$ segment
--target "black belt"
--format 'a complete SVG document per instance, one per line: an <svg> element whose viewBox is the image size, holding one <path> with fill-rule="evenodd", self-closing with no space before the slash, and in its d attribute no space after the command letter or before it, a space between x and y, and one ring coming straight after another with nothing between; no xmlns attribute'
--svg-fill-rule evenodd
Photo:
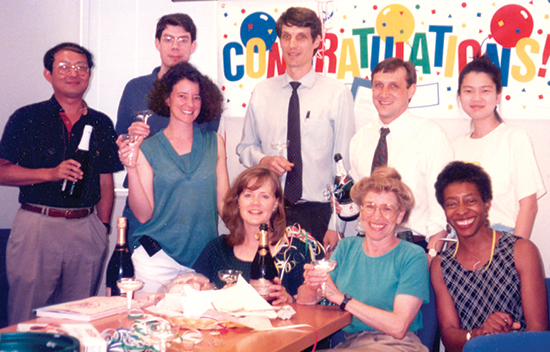
<svg viewBox="0 0 550 352"><path fill-rule="evenodd" d="M403 240L413 243L424 241L425 241L425 237L424 236L414 235L412 231L404 231L397 234L397 237Z"/></svg>
<svg viewBox="0 0 550 352"><path fill-rule="evenodd" d="M64 210L47 207L33 205L26 203L21 204L21 209L36 213L42 214L47 216L59 218L74 219L78 219L83 218L93 213L94 209L93 207L89 208L79 209L70 209Z"/></svg>
<svg viewBox="0 0 550 352"><path fill-rule="evenodd" d="M285 199L284 202L284 206L287 208L297 207L304 206L320 206L330 204L329 202L319 202L305 201L301 200L294 204L292 204Z"/></svg>
<svg viewBox="0 0 550 352"><path fill-rule="evenodd" d="M414 235L412 231L404 231L399 233L395 236L400 239L413 243L420 242L425 240L425 237L417 235ZM365 233L364 232L360 232L356 234L360 237L365 237Z"/></svg>
<svg viewBox="0 0 550 352"><path fill-rule="evenodd" d="M162 248L158 242L149 236L145 235L141 237L140 236L139 241L149 256L151 257L160 251Z"/></svg>

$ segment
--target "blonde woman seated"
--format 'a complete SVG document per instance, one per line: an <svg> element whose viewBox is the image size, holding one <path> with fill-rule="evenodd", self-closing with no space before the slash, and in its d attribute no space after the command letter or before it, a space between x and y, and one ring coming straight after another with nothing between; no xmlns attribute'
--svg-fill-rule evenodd
<svg viewBox="0 0 550 352"><path fill-rule="evenodd" d="M422 320L420 310L421 305L429 300L429 290L428 263L424 250L417 245L401 240L395 236L396 227L406 219L414 203L414 199L411 189L401 181L401 177L394 168L381 167L376 169L370 177L364 178L352 188L351 194L353 201L361 206L360 218L365 232L365 237L351 237L341 240L331 258L338 263L335 270L327 275L315 270L312 264L305 265L305 281L298 291L298 303L313 304L319 299L317 293L322 283L326 283L326 299L353 314L353 322L343 329L346 333L346 340L335 348L348 350L403 351L428 351L414 332L422 328Z"/></svg>
<svg viewBox="0 0 550 352"><path fill-rule="evenodd" d="M544 270L539 251L531 241L514 236L510 233L497 231L489 227L488 216L492 198L491 180L488 174L478 165L456 161L447 165L439 175L435 184L437 200L444 209L448 224L456 230L457 242L434 259L430 268L432 284L435 292L438 321L443 342L447 351L461 351L468 340L483 335L509 332L513 330L524 331L541 331L548 330L548 312Z"/></svg>

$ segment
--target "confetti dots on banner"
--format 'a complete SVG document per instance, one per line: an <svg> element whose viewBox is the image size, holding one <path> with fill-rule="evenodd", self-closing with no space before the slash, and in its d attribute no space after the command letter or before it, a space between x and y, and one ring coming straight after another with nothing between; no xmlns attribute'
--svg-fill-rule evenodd
<svg viewBox="0 0 550 352"><path fill-rule="evenodd" d="M224 14L224 17L228 17L228 13L226 11Z"/></svg>
<svg viewBox="0 0 550 352"><path fill-rule="evenodd" d="M243 84L239 84L239 88L242 89L244 87Z"/></svg>
<svg viewBox="0 0 550 352"><path fill-rule="evenodd" d="M384 42L387 36L393 36L395 42L405 42L410 38L414 31L415 23L414 17L408 8L399 4L391 4L382 9L378 15L376 21L376 31Z"/></svg>
<svg viewBox="0 0 550 352"><path fill-rule="evenodd" d="M543 68L539 68L538 76L541 77L543 77L543 79L546 75L547 69Z"/></svg>
<svg viewBox="0 0 550 352"><path fill-rule="evenodd" d="M460 5L464 8L468 7L467 6L467 3L465 2L464 2Z"/></svg>
<svg viewBox="0 0 550 352"><path fill-rule="evenodd" d="M451 91L453 89L451 87L447 87L447 91Z"/></svg>
<svg viewBox="0 0 550 352"><path fill-rule="evenodd" d="M420 5L418 4L414 7L418 10L420 9Z"/></svg>
<svg viewBox="0 0 550 352"><path fill-rule="evenodd" d="M278 13L278 8L275 8L274 11L276 13Z"/></svg>
<svg viewBox="0 0 550 352"><path fill-rule="evenodd" d="M347 19L347 15L344 15L343 18L345 21Z"/></svg>
<svg viewBox="0 0 550 352"><path fill-rule="evenodd" d="M244 14L245 14L246 10L243 8L242 10L241 8L241 13Z"/></svg>
<svg viewBox="0 0 550 352"><path fill-rule="evenodd" d="M344 33L345 31L344 27L343 29L342 27L340 30L340 33Z"/></svg>
<svg viewBox="0 0 550 352"><path fill-rule="evenodd" d="M481 13L478 12L477 15L477 17L481 17Z"/></svg>
<svg viewBox="0 0 550 352"><path fill-rule="evenodd" d="M539 98L540 100L544 99L543 95L541 94L540 93Z"/></svg>
<svg viewBox="0 0 550 352"><path fill-rule="evenodd" d="M242 103L242 107L245 108L246 108L247 104L246 103Z"/></svg>
<svg viewBox="0 0 550 352"><path fill-rule="evenodd" d="M511 96L510 95L506 95L505 98L508 102L511 98Z"/></svg>
<svg viewBox="0 0 550 352"><path fill-rule="evenodd" d="M541 29L540 29L536 32L540 35L543 34L543 30Z"/></svg>
<svg viewBox="0 0 550 352"><path fill-rule="evenodd" d="M223 35L224 39L227 39L229 37L227 36L229 35L225 34Z"/></svg>
<svg viewBox="0 0 550 352"><path fill-rule="evenodd" d="M492 35L497 42L499 44L506 48L511 48L515 47L518 41L523 38L530 37L533 30L533 18L529 11L520 5L511 4L502 7L496 11L491 20L490 26Z"/></svg>
<svg viewBox="0 0 550 352"><path fill-rule="evenodd" d="M227 90L226 89L225 85L223 85L221 89L223 91Z"/></svg>
<svg viewBox="0 0 550 352"><path fill-rule="evenodd" d="M376 6L375 4L373 7L373 10L377 10L378 8L377 4Z"/></svg>
<svg viewBox="0 0 550 352"><path fill-rule="evenodd" d="M436 14L436 10L434 9L430 12L435 15Z"/></svg>
<svg viewBox="0 0 550 352"><path fill-rule="evenodd" d="M454 108L452 104L449 104L448 107L449 110L453 110L453 108Z"/></svg>

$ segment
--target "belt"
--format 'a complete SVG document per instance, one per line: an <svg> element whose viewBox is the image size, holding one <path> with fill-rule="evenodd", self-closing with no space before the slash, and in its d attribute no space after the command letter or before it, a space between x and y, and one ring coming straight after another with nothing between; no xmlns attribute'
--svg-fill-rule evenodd
<svg viewBox="0 0 550 352"><path fill-rule="evenodd" d="M397 234L397 237L403 240L414 243L418 242L425 241L425 237L424 236L414 235L412 231L404 231Z"/></svg>
<svg viewBox="0 0 550 352"><path fill-rule="evenodd" d="M21 209L40 214L52 217L60 218L73 219L78 219L83 218L93 213L94 207L81 209L71 210L63 210L52 208L33 205L26 203L21 204Z"/></svg>

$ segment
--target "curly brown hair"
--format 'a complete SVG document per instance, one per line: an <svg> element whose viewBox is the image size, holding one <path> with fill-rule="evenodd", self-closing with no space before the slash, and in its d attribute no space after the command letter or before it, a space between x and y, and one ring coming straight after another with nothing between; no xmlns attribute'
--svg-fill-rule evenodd
<svg viewBox="0 0 550 352"><path fill-rule="evenodd" d="M202 74L192 65L186 62L182 62L172 67L159 79L154 82L152 91L148 95L150 99L148 107L160 116L170 117L170 109L166 102L176 84L185 79L199 84L201 101L201 110L196 120L197 124L217 119L221 116L223 95L215 83L206 76Z"/></svg>
<svg viewBox="0 0 550 352"><path fill-rule="evenodd" d="M230 232L229 236L225 236L226 243L231 246L235 246L244 243L244 223L240 214L240 210L238 202L240 195L246 190L256 190L263 186L267 182L271 183L277 202L277 208L272 214L269 222L270 232L270 241L273 245L284 236L286 225L286 220L284 208L284 200L282 187L276 174L267 167L263 165L257 165L243 171L235 180L226 195L221 216L226 226Z"/></svg>
<svg viewBox="0 0 550 352"><path fill-rule="evenodd" d="M400 208L406 210L405 214L402 221L406 222L410 213L410 212L414 205L414 196L410 188L401 180L401 176L394 168L388 167L378 167L370 176L362 179L351 188L351 198L356 204L361 205L366 195L371 191L376 193L387 192L392 192L396 195Z"/></svg>

